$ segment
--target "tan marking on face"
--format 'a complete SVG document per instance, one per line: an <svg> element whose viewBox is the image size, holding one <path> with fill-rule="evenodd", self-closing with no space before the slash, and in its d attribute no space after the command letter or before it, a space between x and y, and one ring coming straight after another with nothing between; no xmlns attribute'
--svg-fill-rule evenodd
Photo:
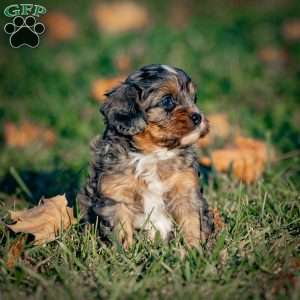
<svg viewBox="0 0 300 300"><path fill-rule="evenodd" d="M171 95L175 98L176 98L179 92L179 87L178 82L176 76L174 76L173 79L169 79L164 81L161 85L157 87L145 101L142 105L145 108L147 108L150 104L157 103L161 100L163 96L170 95Z"/></svg>
<svg viewBox="0 0 300 300"><path fill-rule="evenodd" d="M190 110L184 108L180 108L173 111L171 119L168 123L166 127L166 130L174 136L182 137L191 131L195 128L195 126L191 118L191 114Z"/></svg>
<svg viewBox="0 0 300 300"><path fill-rule="evenodd" d="M169 80L164 82L160 88L160 91L164 94L169 94L175 97L178 93L179 92L178 89L179 86L178 85L177 79L173 79L175 80Z"/></svg>
<svg viewBox="0 0 300 300"><path fill-rule="evenodd" d="M193 131L196 127L192 122L190 109L179 108L171 112L171 119L165 120L160 124L154 122L150 122L143 132L136 135L133 138L138 148L143 151L147 153L154 151L162 147L173 148L179 145L181 138Z"/></svg>
<svg viewBox="0 0 300 300"><path fill-rule="evenodd" d="M145 153L150 153L162 147L162 145L160 145L160 138L159 140L160 132L158 126L153 123L150 123L145 129L143 132L138 134L133 137L133 139L138 149Z"/></svg>

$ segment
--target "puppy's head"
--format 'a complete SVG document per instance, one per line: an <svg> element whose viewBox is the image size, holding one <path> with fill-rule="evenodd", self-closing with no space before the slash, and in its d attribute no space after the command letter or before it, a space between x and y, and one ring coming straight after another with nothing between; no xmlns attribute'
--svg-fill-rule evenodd
<svg viewBox="0 0 300 300"><path fill-rule="evenodd" d="M118 134L129 136L136 144L138 148L147 151L152 151L163 147L168 148L183 147L194 143L208 132L208 123L206 119L196 106L196 92L195 87L190 78L183 70L164 65L155 64L146 66L133 73L118 87L107 93L108 100L103 106L101 110L106 119L108 126L115 129Z"/></svg>

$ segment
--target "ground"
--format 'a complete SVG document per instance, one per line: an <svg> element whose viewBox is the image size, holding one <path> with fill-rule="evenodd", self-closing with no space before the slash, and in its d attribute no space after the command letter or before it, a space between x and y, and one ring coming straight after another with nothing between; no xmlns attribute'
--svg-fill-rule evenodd
<svg viewBox="0 0 300 300"><path fill-rule="evenodd" d="M241 184L231 176L210 172L204 183L204 191L212 208L218 209L225 224L214 238L212 245L187 252L179 234L168 246L157 239L152 245L138 236L134 248L127 252L117 245L108 246L100 240L95 228L84 231L78 224L65 232L56 240L44 246L34 246L29 241L15 267L7 268L7 253L13 242L19 237L7 231L4 225L0 224L0 288L3 299L95 299L146 299L150 298L179 299L300 299L300 201L299 188L300 106L300 43L285 36L283 29L284 24L299 17L300 7L298 1L262 1L195 1L185 10L187 2L174 10L181 1L141 2L150 10L151 24L140 32L109 36L99 33L91 17L92 4L83 2L42 2L49 9L62 10L78 22L75 39L55 44L42 35L39 47L35 49L26 47L11 49L6 33L1 34L0 55L1 74L0 107L1 138L0 143L0 209L2 220L7 220L8 210L34 206L43 195L47 197L66 192L72 200L86 176L90 156L88 144L91 138L103 131L103 122L99 113L99 104L91 97L90 86L95 78L117 76L120 72L114 63L114 57L124 52L132 59L130 70L149 63L164 63L181 67L189 73L199 87L198 98L199 107L207 113L224 112L229 115L231 122L242 128L247 135L267 141L276 149L277 160L266 168L264 176L252 185ZM37 143L21 148L8 145L4 137L4 123L27 120L51 129L57 136L53 146ZM1 27L10 20L2 16Z"/></svg>

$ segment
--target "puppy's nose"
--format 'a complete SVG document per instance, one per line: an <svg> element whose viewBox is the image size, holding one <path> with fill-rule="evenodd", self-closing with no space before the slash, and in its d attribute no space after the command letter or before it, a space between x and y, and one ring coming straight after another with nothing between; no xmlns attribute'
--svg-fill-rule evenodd
<svg viewBox="0 0 300 300"><path fill-rule="evenodd" d="M196 125L200 124L201 120L202 120L202 116L198 113L192 113L191 117L194 124Z"/></svg>

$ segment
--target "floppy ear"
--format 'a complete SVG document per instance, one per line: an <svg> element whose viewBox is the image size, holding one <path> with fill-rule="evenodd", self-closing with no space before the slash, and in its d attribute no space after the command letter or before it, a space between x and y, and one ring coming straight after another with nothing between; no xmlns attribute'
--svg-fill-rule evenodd
<svg viewBox="0 0 300 300"><path fill-rule="evenodd" d="M134 135L138 133L143 131L146 126L145 116L142 110L141 110L137 101L138 101L141 95L141 90L135 85L128 83L123 83L122 85L114 89L105 95L109 97L102 107L101 112L104 116L108 125L109 126L114 128L120 133L124 135Z"/></svg>

